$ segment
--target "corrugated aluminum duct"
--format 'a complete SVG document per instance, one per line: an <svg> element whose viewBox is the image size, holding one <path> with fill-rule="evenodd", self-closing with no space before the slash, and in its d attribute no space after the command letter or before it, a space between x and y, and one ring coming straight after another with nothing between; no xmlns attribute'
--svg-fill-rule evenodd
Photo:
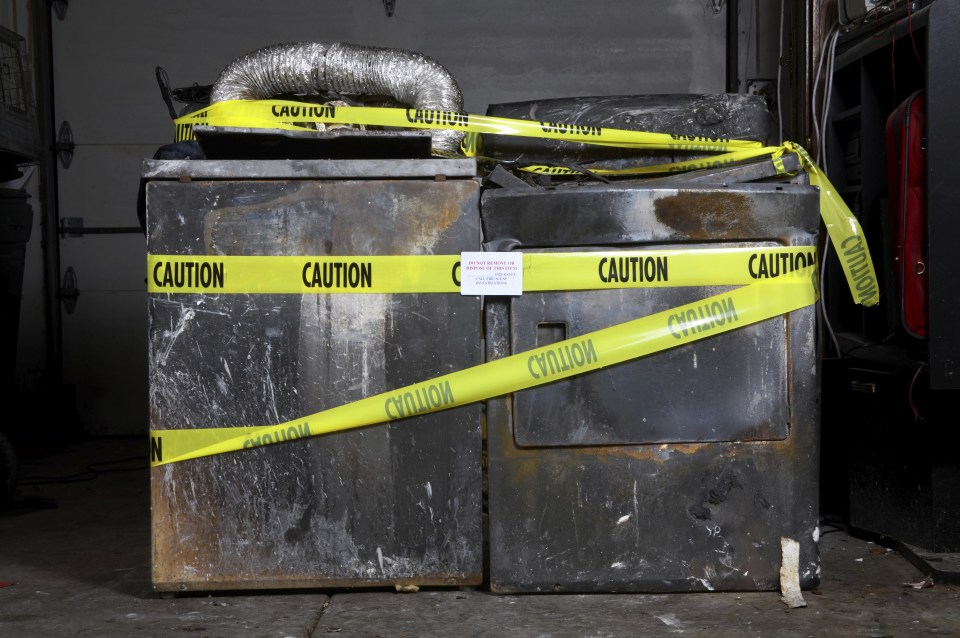
<svg viewBox="0 0 960 638"><path fill-rule="evenodd" d="M413 108L462 112L463 100L460 88L447 69L428 56L400 49L363 46L341 43L288 43L273 45L244 55L227 66L216 81L212 90L211 101L216 102L234 99L264 99L283 94L312 94L325 91L347 94L386 95ZM463 134L455 131L433 131L433 152L444 155L458 155Z"/></svg>

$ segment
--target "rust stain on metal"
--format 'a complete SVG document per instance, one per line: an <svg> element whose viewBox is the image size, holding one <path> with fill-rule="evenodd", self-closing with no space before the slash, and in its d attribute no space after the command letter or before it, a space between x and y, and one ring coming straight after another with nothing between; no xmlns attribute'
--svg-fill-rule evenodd
<svg viewBox="0 0 960 638"><path fill-rule="evenodd" d="M782 440L757 440L730 442L683 443L587 447L563 447L552 450L559 458L576 459L581 458L603 463L616 463L625 458L659 464L674 462L673 455L694 455L705 452L725 458L735 458L743 455L752 456L758 447L782 449L786 453L797 452L792 436ZM502 454L513 459L512 477L519 484L527 484L543 471L545 449L537 449L535 454L510 447L503 447Z"/></svg>
<svg viewBox="0 0 960 638"><path fill-rule="evenodd" d="M155 581L153 586L155 591L166 592L175 592L222 590L294 589L373 587L382 587L391 584L406 586L415 585L421 587L427 586L448 587L452 585L463 586L478 586L483 583L482 573L444 574L414 579L400 578L394 583L387 583L382 579L321 578L308 573L298 576L278 572L275 577L252 577L248 575L219 575L215 578L199 582L187 580L171 580Z"/></svg>
<svg viewBox="0 0 960 638"><path fill-rule="evenodd" d="M263 245L287 241L293 235L287 225L319 226L321 221L288 214L305 207L305 203L320 199L325 200L326 216L331 221L323 234L334 233L342 253L355 238L349 216L340 212L368 208L383 209L385 223L389 223L397 230L390 242L399 250L414 254L428 254L446 230L457 222L463 213L463 201L469 191L479 188L473 181L445 181L442 185L419 182L394 181L386 201L382 193L363 182L304 183L295 181L285 182L279 192L272 183L271 192L282 194L269 198L266 192L258 197L252 195L249 201L224 207L211 206L204 222L204 244L209 252L227 251L231 254L242 254L263 249ZM319 254L321 246L313 244L320 240L319 233L307 233L306 245L298 246L293 252ZM257 223L257 231L251 234L250 223ZM356 254L363 254L364 246L357 246ZM277 251L290 247L276 246Z"/></svg>
<svg viewBox="0 0 960 638"><path fill-rule="evenodd" d="M665 444L632 448L625 450L627 456L641 460L648 460L662 464L667 462L672 454L691 455L695 455L716 446L716 443L689 443L685 444Z"/></svg>
<svg viewBox="0 0 960 638"><path fill-rule="evenodd" d="M431 190L427 191L423 189L421 184L411 183L405 188L398 185L394 192L395 208L400 219L398 225L405 237L405 243L412 252L429 253L445 231L457 221L462 214L462 204L467 190L477 188L472 182L447 182L438 188L435 184Z"/></svg>
<svg viewBox="0 0 960 638"><path fill-rule="evenodd" d="M649 461L661 464L668 463L672 454L692 455L707 449L715 453L718 443L661 444L630 446L570 447L557 448L552 451L559 458L588 459L592 461L615 463L624 458L628 458L641 461ZM505 448L502 452L513 459L513 477L518 483L527 484L543 470L543 465L545 450L539 448L535 454L520 452L515 448Z"/></svg>
<svg viewBox="0 0 960 638"><path fill-rule="evenodd" d="M232 205L224 207L216 207L216 198L223 188L220 184L209 183L204 185L209 188L214 200L204 220L204 245L209 253L217 253L220 249L225 254L247 254L247 245L250 238L268 241L272 238L278 240L286 238L285 212L303 206L305 195L301 193L302 182L289 181L281 183L280 196L269 197L268 193L252 194L243 204L237 204L235 199L230 201ZM266 219L259 219L261 227L251 236L249 232L251 223L256 219L262 216L265 211L273 212L273 218L265 224Z"/></svg>
<svg viewBox="0 0 960 638"><path fill-rule="evenodd" d="M185 572L203 569L204 557L216 555L219 540L209 531L217 527L206 525L212 520L219 519L219 512L214 508L207 509L204 503L193 501L194 497L203 498L215 492L215 484L208 472L200 471L197 463L185 463L180 466L167 466L151 468L151 500L153 535L153 579L155 583L166 582L183 579ZM204 524L198 524L192 511L202 508Z"/></svg>
<svg viewBox="0 0 960 638"><path fill-rule="evenodd" d="M681 191L674 195L658 198L654 203L656 217L658 221L674 229L677 233L695 240L707 240L732 236L750 237L755 234L756 228L752 199L743 193L729 192L713 192Z"/></svg>

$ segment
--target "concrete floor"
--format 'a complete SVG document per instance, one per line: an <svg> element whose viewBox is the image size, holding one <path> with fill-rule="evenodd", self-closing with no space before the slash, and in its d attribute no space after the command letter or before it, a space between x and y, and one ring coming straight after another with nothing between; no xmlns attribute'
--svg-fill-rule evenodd
<svg viewBox="0 0 960 638"><path fill-rule="evenodd" d="M776 592L645 595L546 595L500 596L474 590L436 590L405 594L388 591L356 592L285 592L186 596L166 599L152 593L150 583L150 528L145 441L101 440L83 442L24 461L21 477L77 475L78 482L23 481L13 507L0 513L0 637L76 636L85 637L197 635L205 637L310 637L332 635L344 637L465 637L478 636L545 637L615 637L683 634L687 636L960 636L960 586L937 584L917 590L909 584L922 582L924 576L896 552L828 525L822 534L823 582L817 590L804 592L808 607L789 610ZM91 462L100 470L115 470L94 475L82 473Z"/></svg>

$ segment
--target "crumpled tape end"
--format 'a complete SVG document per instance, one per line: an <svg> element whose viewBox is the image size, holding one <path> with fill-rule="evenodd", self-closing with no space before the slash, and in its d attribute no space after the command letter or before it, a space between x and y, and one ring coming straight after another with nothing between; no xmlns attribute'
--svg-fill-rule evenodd
<svg viewBox="0 0 960 638"><path fill-rule="evenodd" d="M808 605L801 594L799 578L799 542L786 537L781 537L781 559L780 576L781 602L792 608L806 607Z"/></svg>

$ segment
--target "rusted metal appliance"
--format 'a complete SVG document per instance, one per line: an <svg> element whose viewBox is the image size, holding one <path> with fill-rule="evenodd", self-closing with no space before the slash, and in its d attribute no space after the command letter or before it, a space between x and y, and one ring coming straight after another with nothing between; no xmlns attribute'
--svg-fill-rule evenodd
<svg viewBox="0 0 960 638"><path fill-rule="evenodd" d="M811 588L819 581L818 522L819 397L816 310L811 307L626 363L488 401L490 587L496 592L777 590L783 536L800 542L800 585ZM522 188L485 191L481 206L486 250L535 252L641 248L697 249L702 246L816 246L819 226L818 192L809 186L790 184L646 187L641 182L571 186L552 189ZM487 358L496 359L660 311L723 291L719 286L601 291L533 293L487 301L485 313Z"/></svg>
<svg viewBox="0 0 960 638"><path fill-rule="evenodd" d="M403 585L471 585L482 581L481 478L481 406L474 404L397 423L157 466L151 470L153 587L161 591ZM480 363L481 309L477 297L424 294L202 294L149 294L150 418L154 429L243 426L279 423ZM152 254L201 255L395 255L450 254L479 249L479 185L473 160L394 159L386 160L236 160L146 161L147 246Z"/></svg>

